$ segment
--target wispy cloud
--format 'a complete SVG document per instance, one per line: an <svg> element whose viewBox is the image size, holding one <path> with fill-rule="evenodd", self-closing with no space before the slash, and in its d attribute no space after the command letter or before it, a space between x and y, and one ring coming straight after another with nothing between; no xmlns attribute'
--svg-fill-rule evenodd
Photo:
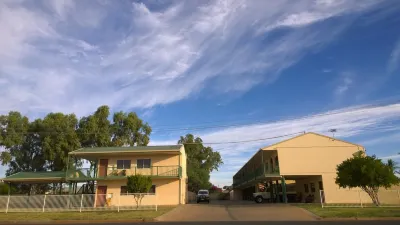
<svg viewBox="0 0 400 225"><path fill-rule="evenodd" d="M336 96L341 96L345 94L349 89L353 83L354 75L353 73L348 72L343 72L339 78L339 83L335 89L334 93L335 93Z"/></svg>
<svg viewBox="0 0 400 225"><path fill-rule="evenodd" d="M262 82L273 82L281 71L296 63L310 50L317 50L336 38L348 25L345 17L337 23L326 26L320 23L343 16L354 18L374 7L377 1L289 1L221 1L175 2L158 5L154 2L134 3L127 1L36 1L4 1L0 3L0 71L0 98L1 111L20 110L26 112L55 111L74 112L80 115L93 111L98 105L107 104L114 109L145 108L178 101L200 93L203 88L216 86L213 90L219 93L235 92L242 93ZM273 36L274 32L281 28L279 39ZM222 85L228 78L231 85Z"/></svg>
<svg viewBox="0 0 400 225"><path fill-rule="evenodd" d="M387 68L388 72L391 73L397 70L399 66L400 62L400 40L398 40L394 47L390 56L390 57Z"/></svg>
<svg viewBox="0 0 400 225"><path fill-rule="evenodd" d="M369 145L371 146L386 143L393 143L400 142L400 133L394 133L390 134L386 134L379 137L374 138L364 141L363 140L363 144L367 146ZM400 152L400 147L399 150Z"/></svg>

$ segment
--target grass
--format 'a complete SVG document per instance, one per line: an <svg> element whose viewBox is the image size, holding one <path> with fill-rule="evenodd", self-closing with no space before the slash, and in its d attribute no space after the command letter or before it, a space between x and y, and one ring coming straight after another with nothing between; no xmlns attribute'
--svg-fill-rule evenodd
<svg viewBox="0 0 400 225"><path fill-rule="evenodd" d="M306 209L314 214L323 218L356 218L389 217L400 217L400 207L393 208L391 207L385 207L357 208L335 207L321 208L321 204L296 204L296 206Z"/></svg>
<svg viewBox="0 0 400 225"><path fill-rule="evenodd" d="M158 207L158 211L153 210L151 211L122 211L118 212L114 211L83 212L48 212L40 213L42 212L16 213L12 212L8 213L0 213L0 221L31 221L66 220L150 220L155 218L169 211L175 207Z"/></svg>

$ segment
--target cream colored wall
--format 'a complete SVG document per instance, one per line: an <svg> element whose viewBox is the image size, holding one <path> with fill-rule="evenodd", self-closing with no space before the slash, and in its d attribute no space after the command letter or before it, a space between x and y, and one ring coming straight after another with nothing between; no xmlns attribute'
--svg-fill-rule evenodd
<svg viewBox="0 0 400 225"><path fill-rule="evenodd" d="M156 196L158 205L175 205L179 204L179 179L153 179L153 185L156 185ZM120 191L121 186L126 186L126 180L109 180L111 181L101 180L103 181L98 181L97 186L107 186L107 194L114 194L111 201L111 205L116 206L118 205L118 198ZM142 205L153 205L156 198L151 196L143 198ZM123 205L134 205L135 203L133 200L126 197L121 197L120 204Z"/></svg>

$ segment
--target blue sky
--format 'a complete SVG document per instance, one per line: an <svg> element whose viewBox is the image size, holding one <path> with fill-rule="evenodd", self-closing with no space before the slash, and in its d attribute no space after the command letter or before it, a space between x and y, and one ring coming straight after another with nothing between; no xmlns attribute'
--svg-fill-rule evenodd
<svg viewBox="0 0 400 225"><path fill-rule="evenodd" d="M136 111L154 128L150 144L172 144L188 131L200 136L208 143L258 139L305 131L311 131L329 134L328 129L337 128L337 137L365 145L368 152L383 158L399 159L400 130L400 28L400 2L395 0L381 1L367 0L353 1L349 0L283 1L135 1L44 1L2 0L0 6L0 114L15 109L32 118L41 117L52 110L84 116L92 112L100 105L109 105L113 111ZM278 139L241 143L211 145L222 153L225 163L218 172L212 173L212 182L221 185L231 184L232 176L257 149L280 140Z"/></svg>

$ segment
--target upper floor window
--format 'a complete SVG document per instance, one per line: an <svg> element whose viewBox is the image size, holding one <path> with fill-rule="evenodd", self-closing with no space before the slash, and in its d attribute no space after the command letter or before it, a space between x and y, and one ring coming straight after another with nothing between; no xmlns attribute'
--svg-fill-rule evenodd
<svg viewBox="0 0 400 225"><path fill-rule="evenodd" d="M308 184L304 184L304 189L305 193L309 193L309 188Z"/></svg>
<svg viewBox="0 0 400 225"><path fill-rule="evenodd" d="M137 159L137 168L150 168L151 166L151 159Z"/></svg>
<svg viewBox="0 0 400 225"><path fill-rule="evenodd" d="M130 169L131 167L131 160L117 160L117 169Z"/></svg>

